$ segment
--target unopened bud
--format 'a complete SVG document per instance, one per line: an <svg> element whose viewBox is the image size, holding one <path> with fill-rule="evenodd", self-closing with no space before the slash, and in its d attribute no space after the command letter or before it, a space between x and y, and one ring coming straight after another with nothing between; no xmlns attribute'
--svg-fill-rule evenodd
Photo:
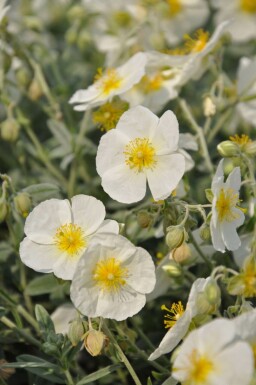
<svg viewBox="0 0 256 385"><path fill-rule="evenodd" d="M218 152L219 152L222 157L235 157L239 155L240 154L240 150L238 145L235 143L231 141L224 141L220 143L219 143L217 147Z"/></svg>
<svg viewBox="0 0 256 385"><path fill-rule="evenodd" d="M244 147L244 151L247 155L251 156L255 156L256 154L256 141L252 141L247 143L246 143Z"/></svg>
<svg viewBox="0 0 256 385"><path fill-rule="evenodd" d="M200 229L200 238L201 236L202 240L207 241L211 239L211 235L210 228L208 224L203 224Z"/></svg>
<svg viewBox="0 0 256 385"><path fill-rule="evenodd" d="M0 223L4 221L6 218L8 214L8 205L5 199L1 198L0 199Z"/></svg>
<svg viewBox="0 0 256 385"><path fill-rule="evenodd" d="M68 333L68 337L71 342L73 346L75 346L81 341L83 336L85 332L83 321L79 318L77 318L70 323Z"/></svg>
<svg viewBox="0 0 256 385"><path fill-rule="evenodd" d="M207 283L205 287L203 292L198 294L196 306L197 304L199 314L211 314L216 312L220 305L221 301L221 293L219 288L216 282L213 278L210 278Z"/></svg>
<svg viewBox="0 0 256 385"><path fill-rule="evenodd" d="M41 86L36 78L34 78L31 83L28 90L28 96L32 101L36 101L43 95L43 91Z"/></svg>
<svg viewBox="0 0 256 385"><path fill-rule="evenodd" d="M25 218L27 217L31 209L32 204L31 199L31 198L28 193L22 192L20 193L18 193L14 198L14 203L16 211L20 214Z"/></svg>
<svg viewBox="0 0 256 385"><path fill-rule="evenodd" d="M180 264L185 264L189 262L192 258L192 255L191 250L187 243L185 242L179 247L174 249L172 253L172 257L174 260L176 262Z"/></svg>
<svg viewBox="0 0 256 385"><path fill-rule="evenodd" d="M209 117L214 116L216 112L216 106L213 102L211 98L208 96L204 99L203 106L204 116Z"/></svg>
<svg viewBox="0 0 256 385"><path fill-rule="evenodd" d="M148 228L153 222L153 216L150 214L145 210L140 210L137 215L137 219L138 223L141 228Z"/></svg>
<svg viewBox="0 0 256 385"><path fill-rule="evenodd" d="M205 191L206 199L211 203L212 203L214 196L214 195L211 189L205 189Z"/></svg>
<svg viewBox="0 0 256 385"><path fill-rule="evenodd" d="M169 263L163 266L162 265L162 270L166 272L170 277L176 278L181 276L182 275L182 271L179 265L174 262L170 261Z"/></svg>
<svg viewBox="0 0 256 385"><path fill-rule="evenodd" d="M26 68L22 66L22 67L17 70L15 74L16 75L16 79L19 86L23 87L27 87L30 81L31 81L31 77L29 72Z"/></svg>
<svg viewBox="0 0 256 385"><path fill-rule="evenodd" d="M86 14L85 8L80 5L74 5L69 9L67 13L67 18L68 16L69 21L77 22L77 20L82 19Z"/></svg>
<svg viewBox="0 0 256 385"><path fill-rule="evenodd" d="M106 335L100 331L94 329L90 329L85 335L84 340L84 345L89 354L93 356L97 356L100 355L105 346L107 345L108 339Z"/></svg>
<svg viewBox="0 0 256 385"><path fill-rule="evenodd" d="M1 123L1 136L3 140L10 142L15 142L17 139L19 135L20 127L17 121L13 118L8 118L8 119Z"/></svg>
<svg viewBox="0 0 256 385"><path fill-rule="evenodd" d="M170 250L176 249L177 248L182 245L182 244L187 238L187 234L185 228L182 226L171 226L167 228L167 234L165 239L168 246Z"/></svg>

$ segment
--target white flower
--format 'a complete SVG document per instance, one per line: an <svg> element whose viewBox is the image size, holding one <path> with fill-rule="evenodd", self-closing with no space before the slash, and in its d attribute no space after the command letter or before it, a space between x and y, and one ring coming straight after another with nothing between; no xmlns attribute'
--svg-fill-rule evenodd
<svg viewBox="0 0 256 385"><path fill-rule="evenodd" d="M210 226L213 246L217 251L225 252L225 247L229 250L234 250L238 249L241 243L240 239L237 233L236 228L242 225L245 219L242 209L238 206L239 202L239 191L241 184L241 179L240 168L236 167L229 175L225 183L224 181L223 164L223 160L221 160L219 164L215 175L213 179L211 188L214 195L212 203L212 216Z"/></svg>
<svg viewBox="0 0 256 385"><path fill-rule="evenodd" d="M245 99L247 98L249 99L238 103L237 108L238 111L243 118L245 120L251 124L256 128L256 56L252 59L246 57L242 57L239 63L237 87L237 91L239 98ZM249 98L255 96L250 101ZM256 24L256 18L255 21Z"/></svg>
<svg viewBox="0 0 256 385"><path fill-rule="evenodd" d="M75 105L74 109L78 111L83 111L103 104L115 96L120 95L129 90L134 84L138 83L145 73L146 57L144 53L141 52L136 54L120 67L116 68L108 68L104 74L100 73L93 85L91 85L87 90L77 90L68 102Z"/></svg>
<svg viewBox="0 0 256 385"><path fill-rule="evenodd" d="M51 318L54 324L56 334L57 333L67 334L69 329L69 323L77 317L77 312L73 305L70 303L66 303L61 305L51 314Z"/></svg>
<svg viewBox="0 0 256 385"><path fill-rule="evenodd" d="M220 0L212 0L212 5L217 9L217 13L215 18L216 26L220 23L225 20L231 20L227 30L231 35L234 42L243 43L256 38L256 2L253 0L230 0L226 1Z"/></svg>
<svg viewBox="0 0 256 385"><path fill-rule="evenodd" d="M170 320L168 325L168 321L165 322L166 326L170 328L162 340L158 348L149 356L149 360L154 360L164 354L171 352L178 344L184 337L188 331L192 318L199 314L203 314L205 311L205 300L203 300L202 295L205 291L208 284L212 282L212 278L208 277L207 279L202 278L198 278L193 284L191 288L185 311L180 303L174 303L171 308L172 309L163 308L173 315L169 316Z"/></svg>
<svg viewBox="0 0 256 385"><path fill-rule="evenodd" d="M44 273L48 273L52 272L58 277L67 280L71 280L73 276L77 263L95 235L101 232L108 233L118 233L119 229L118 222L111 220L104 220L105 216L105 207L100 201L93 197L85 195L76 195L71 200L71 204L66 200L51 199L43 202L36 206L26 219L24 231L26 235L20 246L20 256L24 264L37 271Z"/></svg>
<svg viewBox="0 0 256 385"><path fill-rule="evenodd" d="M105 191L114 199L120 202L127 203L132 203L140 200L146 195L146 183L147 181L154 199L158 200L167 198L176 187L178 183L184 174L185 166L184 156L177 153L179 137L178 121L172 111L166 111L160 119L145 107L138 106L129 110L123 114L118 123L116 129L111 130L102 136L98 149L96 160L97 171L102 179L102 185Z"/></svg>
<svg viewBox="0 0 256 385"><path fill-rule="evenodd" d="M151 257L147 251L139 247L135 247L130 241L120 235L103 234L96 237L94 242L91 243L78 263L71 286L71 299L77 309L83 314L89 317L101 317L119 320L123 320L139 312L145 304L146 300L145 294L153 290L155 283L155 268Z"/></svg>
<svg viewBox="0 0 256 385"><path fill-rule="evenodd" d="M253 375L253 355L250 346L245 342L235 342L235 327L231 320L218 319L209 323L190 333L179 349L173 365L172 376L183 384L190 385L248 385Z"/></svg>

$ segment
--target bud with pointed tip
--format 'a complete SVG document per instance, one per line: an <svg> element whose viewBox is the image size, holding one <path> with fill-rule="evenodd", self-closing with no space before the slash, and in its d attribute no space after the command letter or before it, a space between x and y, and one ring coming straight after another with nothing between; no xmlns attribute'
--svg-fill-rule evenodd
<svg viewBox="0 0 256 385"><path fill-rule="evenodd" d="M210 228L208 224L205 223L201 226L200 231L200 237L203 239L201 240L207 241L211 239L211 235Z"/></svg>
<svg viewBox="0 0 256 385"><path fill-rule="evenodd" d="M16 211L20 214L25 218L27 217L31 209L32 205L31 198L29 194L25 192L20 192L22 193L18 193L14 198L14 203Z"/></svg>
<svg viewBox="0 0 256 385"><path fill-rule="evenodd" d="M18 123L15 119L10 117L3 122L1 124L1 136L3 140L10 142L15 142L17 139L19 135L20 127Z"/></svg>
<svg viewBox="0 0 256 385"><path fill-rule="evenodd" d="M220 143L219 143L217 147L218 152L219 152L222 157L234 157L239 156L240 152L239 146L234 142L230 141L224 141Z"/></svg>
<svg viewBox="0 0 256 385"><path fill-rule="evenodd" d="M102 351L107 344L108 343L108 339L106 335L102 332L98 330L92 329L85 334L84 339L84 344L85 348L91 356L96 356L100 355Z"/></svg>
<svg viewBox="0 0 256 385"><path fill-rule="evenodd" d="M73 346L77 346L77 344L81 341L83 336L84 336L85 330L84 325L82 319L78 318L77 318L70 323L68 333L68 337L71 342Z"/></svg>
<svg viewBox="0 0 256 385"><path fill-rule="evenodd" d="M150 214L145 210L140 210L137 215L137 219L138 223L141 228L147 228L152 224L153 220L153 216Z"/></svg>
<svg viewBox="0 0 256 385"><path fill-rule="evenodd" d="M185 264L191 261L192 257L192 253L190 248L188 244L185 241L182 245L177 248L174 249L172 253L172 257L174 260L176 262L180 264Z"/></svg>
<svg viewBox="0 0 256 385"><path fill-rule="evenodd" d="M184 227L179 225L177 226L171 226L167 228L167 232L165 240L166 240L166 244L167 244L170 250L176 249L177 248L182 245L182 244L187 238L187 233Z"/></svg>

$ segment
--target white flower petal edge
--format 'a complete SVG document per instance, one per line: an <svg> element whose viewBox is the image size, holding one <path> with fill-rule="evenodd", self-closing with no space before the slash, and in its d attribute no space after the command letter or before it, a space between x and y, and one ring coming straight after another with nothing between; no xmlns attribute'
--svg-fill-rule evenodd
<svg viewBox="0 0 256 385"><path fill-rule="evenodd" d="M112 220L104 220L105 214L105 207L100 201L93 197L84 195L77 195L72 198L72 205L66 200L53 199L44 201L34 208L28 217L25 224L25 234L27 235L20 245L20 256L23 263L35 270L44 273L48 273L52 272L58 277L63 279L72 280L77 263L84 251L97 234L99 232L119 234L119 226L117 222Z"/></svg>
<svg viewBox="0 0 256 385"><path fill-rule="evenodd" d="M123 203L133 203L139 201L145 196L146 190L146 180L155 200L166 199L177 186L185 171L185 159L183 155L178 152L178 145L179 137L178 122L172 111L166 111L160 119L145 107L138 106L129 110L122 115L115 130L111 130L102 137L99 145L96 160L97 171L102 179L102 187L112 198Z"/></svg>
<svg viewBox="0 0 256 385"><path fill-rule="evenodd" d="M94 240L87 249L77 265L71 286L71 299L77 309L83 314L89 317L101 317L119 320L123 320L139 312L145 304L146 300L145 294L153 290L155 283L155 268L151 256L143 249L135 247L133 244L121 235L101 234L96 236Z"/></svg>

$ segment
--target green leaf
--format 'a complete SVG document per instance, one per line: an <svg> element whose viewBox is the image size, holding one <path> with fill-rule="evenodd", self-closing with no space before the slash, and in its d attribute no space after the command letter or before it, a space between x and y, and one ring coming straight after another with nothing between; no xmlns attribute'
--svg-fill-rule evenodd
<svg viewBox="0 0 256 385"><path fill-rule="evenodd" d="M148 385L153 385L150 377L148 377L147 384Z"/></svg>
<svg viewBox="0 0 256 385"><path fill-rule="evenodd" d="M3 308L5 307L0 306L0 318L6 315L8 311L6 310L8 309Z"/></svg>
<svg viewBox="0 0 256 385"><path fill-rule="evenodd" d="M172 377L170 377L161 385L175 385L179 382L177 380Z"/></svg>
<svg viewBox="0 0 256 385"><path fill-rule="evenodd" d="M59 287L59 284L57 280L54 276L55 275L48 274L47 275L41 276L36 278L29 282L29 283L25 290L25 293L30 296L34 296L39 295L51 293Z"/></svg>
<svg viewBox="0 0 256 385"><path fill-rule="evenodd" d="M60 384L64 384L65 383L65 379L59 367L56 365L50 362L35 356L29 355L25 355L25 354L17 357L17 364L23 365L23 368L28 371L36 375L54 383Z"/></svg>
<svg viewBox="0 0 256 385"><path fill-rule="evenodd" d="M43 332L47 334L50 332L54 332L55 334L55 328L53 322L45 308L41 305L37 304L35 307L35 312L36 318L42 331Z"/></svg>
<svg viewBox="0 0 256 385"><path fill-rule="evenodd" d="M123 365L117 364L113 364L115 365L108 366L93 373L85 377L76 384L77 385L81 385L88 384L110 374L112 372L116 370Z"/></svg>
<svg viewBox="0 0 256 385"><path fill-rule="evenodd" d="M31 195L32 198L34 202L40 202L50 198L59 198L60 196L60 189L57 185L49 183L39 183L41 184L36 184L28 186L28 187L22 190L26 192Z"/></svg>

